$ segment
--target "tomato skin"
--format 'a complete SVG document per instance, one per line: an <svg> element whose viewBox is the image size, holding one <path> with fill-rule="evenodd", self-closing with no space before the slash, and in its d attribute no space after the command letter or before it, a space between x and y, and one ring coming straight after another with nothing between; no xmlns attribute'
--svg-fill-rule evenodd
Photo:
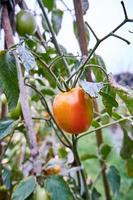
<svg viewBox="0 0 133 200"><path fill-rule="evenodd" d="M55 119L60 128L69 133L74 134L79 134L85 131L90 127L93 117L93 106L91 98L86 94L82 88L78 87L76 87L67 92L61 93L56 96L53 103L53 111Z"/></svg>
<svg viewBox="0 0 133 200"><path fill-rule="evenodd" d="M27 10L21 10L21 11L17 13L16 18L16 29L19 35L22 36L27 35L25 34L32 35L36 32L37 28L37 23L36 23L34 15Z"/></svg>

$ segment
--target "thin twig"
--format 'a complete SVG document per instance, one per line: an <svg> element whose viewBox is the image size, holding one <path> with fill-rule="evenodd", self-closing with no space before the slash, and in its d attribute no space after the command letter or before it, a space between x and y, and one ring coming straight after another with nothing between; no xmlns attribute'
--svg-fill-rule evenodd
<svg viewBox="0 0 133 200"><path fill-rule="evenodd" d="M27 83L24 84L26 85L34 90L40 97L41 102L49 114L51 118L54 122L62 135L68 144L64 143L61 139L57 133L56 133L61 142L67 147L70 148L71 147L71 143L70 142L64 133L59 127L56 122L50 110L46 100L45 99L42 93L39 91L33 86Z"/></svg>
<svg viewBox="0 0 133 200"><path fill-rule="evenodd" d="M114 121L110 123L103 125L97 128L83 134L77 137L77 141L78 140L81 138L94 132L101 129L106 128L113 125L124 121L133 119L133 116L127 116L129 117L122 118L116 121Z"/></svg>
<svg viewBox="0 0 133 200"><path fill-rule="evenodd" d="M126 19L128 19L128 17L126 9L123 1L121 1L121 4L124 12L125 18Z"/></svg>

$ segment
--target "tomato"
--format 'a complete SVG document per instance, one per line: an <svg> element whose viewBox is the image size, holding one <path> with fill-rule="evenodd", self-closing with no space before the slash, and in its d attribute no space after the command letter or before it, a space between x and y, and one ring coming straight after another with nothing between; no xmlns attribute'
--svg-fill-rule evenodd
<svg viewBox="0 0 133 200"><path fill-rule="evenodd" d="M70 90L70 91L58 94L55 98L53 102L53 113L56 121L60 128L69 133L74 134L79 134L85 131L90 127L93 117L93 106L91 98L89 95L87 95L81 87L76 87Z"/></svg>
<svg viewBox="0 0 133 200"><path fill-rule="evenodd" d="M37 26L37 24L34 16L33 15L33 14L26 10L21 10L16 16L16 29L19 35L22 36L27 35L25 34L32 35L36 32Z"/></svg>
<svg viewBox="0 0 133 200"><path fill-rule="evenodd" d="M61 166L59 165L53 165L55 166L48 167L48 168L44 170L45 175L55 175L60 173L61 171Z"/></svg>

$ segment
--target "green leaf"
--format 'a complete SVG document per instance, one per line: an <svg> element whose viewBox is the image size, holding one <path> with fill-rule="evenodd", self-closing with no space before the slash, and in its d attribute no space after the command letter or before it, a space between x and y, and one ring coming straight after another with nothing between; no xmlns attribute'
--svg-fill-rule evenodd
<svg viewBox="0 0 133 200"><path fill-rule="evenodd" d="M121 181L120 177L119 172L116 168L115 166L110 166L107 172L107 177L111 188L113 193L113 195L118 195L120 187L120 179Z"/></svg>
<svg viewBox="0 0 133 200"><path fill-rule="evenodd" d="M41 19L42 25L44 29L44 31L45 31L49 32L49 28L47 24L46 20L43 15L41 15Z"/></svg>
<svg viewBox="0 0 133 200"><path fill-rule="evenodd" d="M48 177L45 183L45 187L48 192L51 193L52 197L52 200L60 200L58 199L65 200L75 200L75 199L71 191L70 190L69 186L67 184L61 176L52 176Z"/></svg>
<svg viewBox="0 0 133 200"><path fill-rule="evenodd" d="M94 200L100 200L101 198L101 194L95 189L97 188L93 188L91 195L91 199Z"/></svg>
<svg viewBox="0 0 133 200"><path fill-rule="evenodd" d="M55 31L56 35L58 34L61 28L62 21L63 15L63 11L59 9L55 9L54 11L53 9L52 15L52 19L51 19L54 31Z"/></svg>
<svg viewBox="0 0 133 200"><path fill-rule="evenodd" d="M112 111L113 107L118 107L118 104L116 100L115 101L116 94L113 88L109 85L107 85L107 87L106 85L100 93L101 94L103 103L107 112L110 116L112 115Z"/></svg>
<svg viewBox="0 0 133 200"><path fill-rule="evenodd" d="M80 84L81 86L85 91L87 93L92 97L97 97L100 91L103 87L103 83L99 82L101 83L97 83L89 82L84 80L80 80Z"/></svg>
<svg viewBox="0 0 133 200"><path fill-rule="evenodd" d="M12 119L2 119L4 120L0 120L0 140L9 135L10 134L12 134L19 122L19 120L15 121Z"/></svg>
<svg viewBox="0 0 133 200"><path fill-rule="evenodd" d="M42 1L44 6L49 10L47 11L52 11L54 6L54 0L44 0Z"/></svg>
<svg viewBox="0 0 133 200"><path fill-rule="evenodd" d="M1 52L0 53L0 88L6 96L8 100L9 110L10 110L16 107L18 101L19 95L19 88L18 83L17 72L15 60L13 55L8 52L3 51Z"/></svg>
<svg viewBox="0 0 133 200"><path fill-rule="evenodd" d="M5 167L2 172L2 178L3 182L7 189L11 189L11 170L9 168Z"/></svg>
<svg viewBox="0 0 133 200"><path fill-rule="evenodd" d="M99 149L99 154L103 157L101 158L105 160L107 158L111 151L112 147L107 144L102 144Z"/></svg>
<svg viewBox="0 0 133 200"><path fill-rule="evenodd" d="M128 135L128 133L126 129L124 127L123 130L123 135L124 133L123 137L122 146L120 152L120 156L124 159L130 159L133 154L133 141Z"/></svg>
<svg viewBox="0 0 133 200"><path fill-rule="evenodd" d="M127 107L130 113L133 115L133 91L131 90L127 90L127 92L122 91L118 91L117 89L117 92L120 98L123 100Z"/></svg>
<svg viewBox="0 0 133 200"><path fill-rule="evenodd" d="M31 176L21 181L18 186L17 186L15 191L13 192L12 197L11 199L14 200L24 200L28 197L30 196L30 195L34 190L36 186L36 182L35 177Z"/></svg>
<svg viewBox="0 0 133 200"><path fill-rule="evenodd" d="M89 64L96 65L97 65L102 68L106 71L106 67L104 62L101 56L100 56L96 54L94 54L94 55L90 61ZM105 74L103 74L102 70L101 70L94 66L95 67L91 67L91 69L93 72L95 76L97 82L103 81L104 80Z"/></svg>
<svg viewBox="0 0 133 200"><path fill-rule="evenodd" d="M79 158L83 161L91 159L97 159L98 157L94 154L90 154L88 153L83 155Z"/></svg>
<svg viewBox="0 0 133 200"><path fill-rule="evenodd" d="M128 175L131 177L133 177L133 158L129 159L126 161L126 166Z"/></svg>
<svg viewBox="0 0 133 200"><path fill-rule="evenodd" d="M99 122L97 120L93 119L91 126L94 126L92 127L97 128L101 126Z"/></svg>

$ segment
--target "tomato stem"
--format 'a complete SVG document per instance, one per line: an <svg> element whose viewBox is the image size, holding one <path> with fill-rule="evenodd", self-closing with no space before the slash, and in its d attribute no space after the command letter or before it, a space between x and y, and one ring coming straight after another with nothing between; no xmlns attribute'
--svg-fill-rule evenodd
<svg viewBox="0 0 133 200"><path fill-rule="evenodd" d="M79 156L77 149L77 144L76 137L73 133L72 138L73 148L72 149L76 165L81 167L82 166ZM86 196L86 200L91 200L91 196L90 195L88 186L86 180L85 172L83 168L81 168L80 171L83 183L84 183L84 188Z"/></svg>

